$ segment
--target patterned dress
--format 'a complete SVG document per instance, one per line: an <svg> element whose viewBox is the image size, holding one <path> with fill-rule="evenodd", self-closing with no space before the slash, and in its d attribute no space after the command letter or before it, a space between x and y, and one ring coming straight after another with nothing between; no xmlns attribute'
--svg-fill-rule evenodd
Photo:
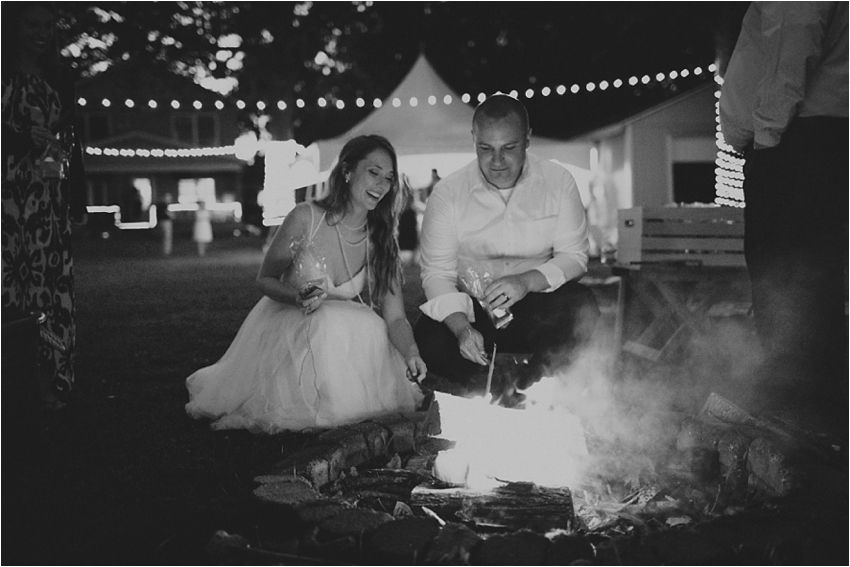
<svg viewBox="0 0 850 567"><path fill-rule="evenodd" d="M2 305L4 311L42 311L47 317L44 328L57 338L64 350L43 341L40 345L40 365L43 372L52 372L58 389L68 391L74 383L74 349L75 337L73 267L71 246L70 199L71 182L52 178L43 178L38 170L43 151L34 146L29 135L30 126L42 126L56 129L63 107L59 94L42 77L19 73L2 80L3 169L2 192Z"/></svg>

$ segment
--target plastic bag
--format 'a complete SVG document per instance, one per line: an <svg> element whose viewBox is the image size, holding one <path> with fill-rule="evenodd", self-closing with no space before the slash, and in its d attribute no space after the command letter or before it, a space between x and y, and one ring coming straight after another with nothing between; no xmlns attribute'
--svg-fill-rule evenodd
<svg viewBox="0 0 850 567"><path fill-rule="evenodd" d="M298 238L289 245L294 257L293 266L294 282L299 291L299 296L303 300L323 292L326 288L327 270L325 257L318 245L310 239L304 238Z"/></svg>
<svg viewBox="0 0 850 567"><path fill-rule="evenodd" d="M492 282L492 277L490 273L485 270L480 270L473 267L469 267L458 276L462 285L465 289L464 291L474 298L485 311L496 329L500 329L504 328L513 320L513 316L509 309L492 308L485 298L485 291Z"/></svg>

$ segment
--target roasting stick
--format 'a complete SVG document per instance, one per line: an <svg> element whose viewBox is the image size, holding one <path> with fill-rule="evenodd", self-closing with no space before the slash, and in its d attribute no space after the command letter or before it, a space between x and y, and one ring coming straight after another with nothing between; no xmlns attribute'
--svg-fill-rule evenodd
<svg viewBox="0 0 850 567"><path fill-rule="evenodd" d="M494 370L495 360L497 346L494 342L494 347L487 378L485 393L485 400L490 394L493 374Z"/></svg>

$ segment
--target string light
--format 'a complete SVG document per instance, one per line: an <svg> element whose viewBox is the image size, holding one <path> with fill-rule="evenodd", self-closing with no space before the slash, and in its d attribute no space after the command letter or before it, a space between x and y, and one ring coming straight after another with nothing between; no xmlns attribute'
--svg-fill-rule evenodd
<svg viewBox="0 0 850 567"><path fill-rule="evenodd" d="M135 105L134 101L131 99L126 99L125 102L125 106L128 108L133 108Z"/></svg>
<svg viewBox="0 0 850 567"><path fill-rule="evenodd" d="M170 158L201 157L235 155L237 150L234 145L216 147L168 149L149 149L141 148L137 149L123 148L102 148L91 146L85 148L85 153L92 156L127 157L158 158L166 157Z"/></svg>
<svg viewBox="0 0 850 567"><path fill-rule="evenodd" d="M745 160L742 155L735 151L724 139L720 123L720 88L723 83L723 79L716 75L714 79L717 86L715 96L718 100L715 104L716 139L717 153L715 173L715 197L714 202L719 205L745 208L745 202L743 189ZM698 68L693 71L695 75L702 70ZM685 76L683 71L681 76Z"/></svg>
<svg viewBox="0 0 850 567"><path fill-rule="evenodd" d="M653 79L657 81L683 79L692 75L698 76L705 72L704 68L699 66L691 69L672 70L666 73L659 72L653 77L645 74L641 77L617 78L611 81L587 82L583 88L576 83L569 88L562 84L553 87L545 86L537 90L530 88L523 91L525 98L532 98L537 91L545 98L553 93L563 96L568 90L575 95L583 89L590 92L607 90L611 86L618 89L627 83L631 86L636 86L639 82L647 86ZM486 98L486 92L475 95L464 93L460 98L464 103L468 103L474 98L480 102ZM407 105L414 107L419 106L420 97L412 97L406 102L392 103L393 107L398 108ZM440 99L435 95L423 95L422 100L427 100L429 105L436 105ZM322 108L329 107L328 98L322 97L316 99L316 105ZM264 101L258 101L254 104L259 111L265 111L271 103ZM344 109L348 103L343 100L334 98L333 106L338 109ZM233 103L239 110L244 110L247 106L244 100L237 100ZM361 96L352 103L362 109L367 103ZM215 108L222 110L228 103L217 99L214 103ZM285 110L288 106L282 99L275 103L278 110ZM77 98L77 104L82 107L87 106L89 102L85 97ZM448 105L454 101L450 95L443 95L442 103ZM302 99L298 99L295 104L299 108L305 108L308 104ZM182 104L177 99L170 101L172 108L179 109ZM159 104L156 100L150 100L147 105L152 109L158 108ZM109 108L112 102L105 98L100 102L104 108ZM508 94L515 98L520 98L519 90L513 89ZM193 108L200 109L204 105L197 100L192 103ZM124 104L131 109L136 104L128 98ZM706 68L710 72L716 71L716 65L712 63ZM379 108L384 104L372 102L372 106Z"/></svg>

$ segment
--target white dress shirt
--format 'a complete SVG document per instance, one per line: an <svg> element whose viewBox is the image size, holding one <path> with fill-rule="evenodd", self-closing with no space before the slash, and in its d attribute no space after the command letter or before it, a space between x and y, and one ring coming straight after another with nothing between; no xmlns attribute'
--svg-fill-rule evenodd
<svg viewBox="0 0 850 567"><path fill-rule="evenodd" d="M420 258L423 287L428 301L420 307L422 312L436 321L442 321L452 313L463 312L474 322L472 302L467 294L458 291L458 276L471 267L490 274L493 280L535 269L545 276L549 284L547 291L553 291L568 281L581 277L587 270L588 233L585 212L575 180L567 170L552 162L527 154L527 160L514 190L501 191L490 185L481 175L477 159L439 182L428 200L420 238Z"/></svg>
<svg viewBox="0 0 850 567"><path fill-rule="evenodd" d="M848 117L848 2L753 2L746 13L738 40L725 75L720 102L721 129L726 142L740 152L752 140L758 147L775 147L779 142L782 134L795 116L804 117L824 116Z"/></svg>

